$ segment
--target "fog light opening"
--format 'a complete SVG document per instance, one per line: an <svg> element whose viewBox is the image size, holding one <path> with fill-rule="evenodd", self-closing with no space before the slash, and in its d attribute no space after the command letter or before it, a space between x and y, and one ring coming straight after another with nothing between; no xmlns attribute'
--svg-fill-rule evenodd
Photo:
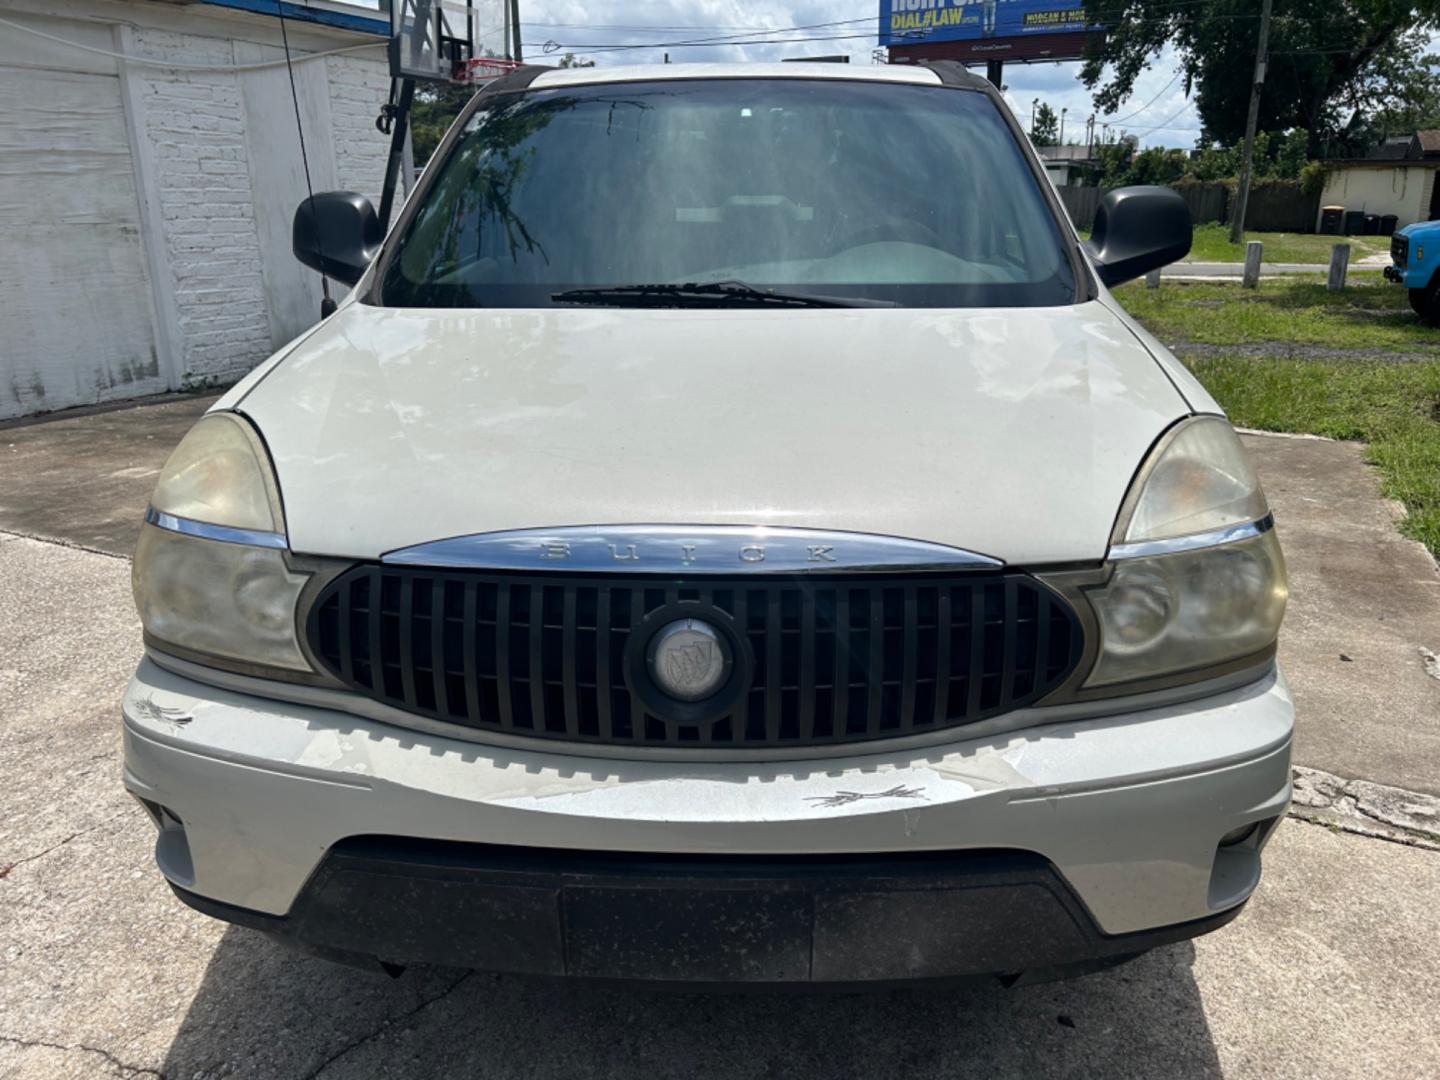
<svg viewBox="0 0 1440 1080"><path fill-rule="evenodd" d="M160 817L160 830L156 840L155 855L156 861L166 878L185 887L192 887L195 879L193 861L184 824L174 812L162 805L157 805Z"/></svg>
<svg viewBox="0 0 1440 1080"><path fill-rule="evenodd" d="M164 825L163 814L163 809L159 804L136 795L135 797L157 829L163 829Z"/></svg>
<svg viewBox="0 0 1440 1080"><path fill-rule="evenodd" d="M1260 822L1251 822L1225 833L1219 840L1219 847L1230 847L1241 843L1250 838L1257 830Z"/></svg>

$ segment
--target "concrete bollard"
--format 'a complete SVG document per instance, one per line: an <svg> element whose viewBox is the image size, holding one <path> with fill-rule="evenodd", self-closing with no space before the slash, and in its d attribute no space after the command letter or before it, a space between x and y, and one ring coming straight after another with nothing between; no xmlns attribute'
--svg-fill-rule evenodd
<svg viewBox="0 0 1440 1080"><path fill-rule="evenodd" d="M1161 281L1161 269L1155 269L1145 275L1145 284L1147 289L1157 289Z"/></svg>
<svg viewBox="0 0 1440 1080"><path fill-rule="evenodd" d="M1335 243L1332 248L1327 285L1327 289L1333 291L1342 290L1345 286L1351 245L1347 243Z"/></svg>
<svg viewBox="0 0 1440 1080"><path fill-rule="evenodd" d="M1263 243L1259 241L1248 241L1246 248L1246 253L1242 283L1243 287L1253 289L1257 287L1260 275L1261 262Z"/></svg>

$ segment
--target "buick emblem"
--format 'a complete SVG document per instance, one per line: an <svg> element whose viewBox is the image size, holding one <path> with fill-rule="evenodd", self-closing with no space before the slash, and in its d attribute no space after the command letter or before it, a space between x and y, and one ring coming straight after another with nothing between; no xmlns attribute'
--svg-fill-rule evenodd
<svg viewBox="0 0 1440 1080"><path fill-rule="evenodd" d="M710 697L724 685L730 669L730 658L727 642L714 626L701 620L688 618L670 622L655 633L649 645L647 659L651 677L656 686L668 696L679 701L694 702Z"/></svg>

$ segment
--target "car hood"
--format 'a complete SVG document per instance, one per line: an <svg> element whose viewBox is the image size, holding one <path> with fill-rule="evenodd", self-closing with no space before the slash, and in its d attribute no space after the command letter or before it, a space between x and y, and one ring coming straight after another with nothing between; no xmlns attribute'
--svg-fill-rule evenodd
<svg viewBox="0 0 1440 1080"><path fill-rule="evenodd" d="M595 308L478 311L394 309L348 304L257 379L222 401L254 419L271 451L281 489L291 547L298 552L367 559L424 541L499 530L593 524L783 525L901 536L960 547L1016 564L1101 559L1124 494L1146 451L1169 425L1190 410L1161 367L1114 312L1097 301L1075 307L970 311L918 309L654 310Z"/></svg>

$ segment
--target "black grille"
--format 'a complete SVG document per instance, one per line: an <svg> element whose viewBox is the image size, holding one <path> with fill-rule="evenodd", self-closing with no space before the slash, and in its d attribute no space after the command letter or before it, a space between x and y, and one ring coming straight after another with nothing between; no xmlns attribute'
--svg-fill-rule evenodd
<svg viewBox="0 0 1440 1080"><path fill-rule="evenodd" d="M1393 264L1404 268L1408 261L1408 237L1396 235L1392 237L1390 250Z"/></svg>
<svg viewBox="0 0 1440 1080"><path fill-rule="evenodd" d="M586 743L747 748L823 745L916 734L986 719L1038 700L1065 681L1082 654L1082 628L1064 600L1033 578L1020 574L722 578L542 577L447 570L359 566L324 587L311 610L307 630L313 651L334 675L362 694L413 713L480 730ZM637 694L637 680L647 680L643 646L655 629L677 616L701 618L724 629L737 657L726 711L695 722L678 719L648 682Z"/></svg>

